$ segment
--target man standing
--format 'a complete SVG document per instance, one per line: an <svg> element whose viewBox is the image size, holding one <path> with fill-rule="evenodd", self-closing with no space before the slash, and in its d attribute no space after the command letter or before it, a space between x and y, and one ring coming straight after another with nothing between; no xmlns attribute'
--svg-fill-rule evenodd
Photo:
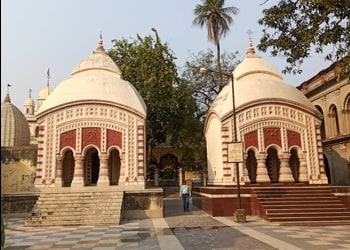
<svg viewBox="0 0 350 250"><path fill-rule="evenodd" d="M191 195L191 191L189 187L186 183L186 181L184 181L180 188L180 198L182 198L183 206L184 211L187 212L189 211L189 198Z"/></svg>

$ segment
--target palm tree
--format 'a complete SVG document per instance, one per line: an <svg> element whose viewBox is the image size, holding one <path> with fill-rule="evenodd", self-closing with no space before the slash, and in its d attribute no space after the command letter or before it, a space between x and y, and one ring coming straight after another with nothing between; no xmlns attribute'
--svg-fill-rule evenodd
<svg viewBox="0 0 350 250"><path fill-rule="evenodd" d="M230 29L230 25L233 23L233 19L231 15L235 15L238 14L238 8L232 6L230 7L223 7L225 3L225 0L202 0L203 5L197 4L194 10L195 18L192 23L201 27L206 26L208 34L208 40L216 45L217 51L217 71L221 73L220 50L220 39L226 35ZM220 74L220 84L222 84L222 74Z"/></svg>

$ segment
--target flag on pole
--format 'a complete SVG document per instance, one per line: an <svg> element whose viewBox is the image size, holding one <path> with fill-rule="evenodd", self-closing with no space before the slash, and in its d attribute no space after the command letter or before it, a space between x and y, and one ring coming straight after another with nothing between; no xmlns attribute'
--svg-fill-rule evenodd
<svg viewBox="0 0 350 250"><path fill-rule="evenodd" d="M12 87L12 85L11 84L7 84L8 87Z"/></svg>
<svg viewBox="0 0 350 250"><path fill-rule="evenodd" d="M47 77L49 80L50 76L50 69L48 67L47 73Z"/></svg>

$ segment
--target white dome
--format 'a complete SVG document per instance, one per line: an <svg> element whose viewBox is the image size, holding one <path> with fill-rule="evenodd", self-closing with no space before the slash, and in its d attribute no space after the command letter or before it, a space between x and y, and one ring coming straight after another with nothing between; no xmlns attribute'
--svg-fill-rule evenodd
<svg viewBox="0 0 350 250"><path fill-rule="evenodd" d="M311 102L296 88L283 82L283 79L280 73L268 62L255 54L250 42L246 57L237 67L233 72L234 78L235 106L240 107L253 103L266 100L275 100L286 101L290 103L294 103L296 105L301 105L310 110L315 110L315 108ZM232 111L232 83L228 83L221 91L214 101L210 109L216 113L221 117Z"/></svg>
<svg viewBox="0 0 350 250"><path fill-rule="evenodd" d="M34 100L30 97L29 97L25 100L24 105L25 107L32 106L33 106L34 108L35 104Z"/></svg>
<svg viewBox="0 0 350 250"><path fill-rule="evenodd" d="M146 106L142 98L132 84L126 81L121 79L121 71L111 58L106 53L102 44L102 39L100 39L98 48L88 57L75 67L72 73L72 77L60 83L48 97L39 109L38 114L46 111L50 109L64 104L85 101L99 101L116 103L130 108L146 116Z"/></svg>
<svg viewBox="0 0 350 250"><path fill-rule="evenodd" d="M1 105L1 147L9 147L28 146L30 143L30 132L27 120L21 111L15 106L11 103L10 96L7 94L4 101Z"/></svg>
<svg viewBox="0 0 350 250"><path fill-rule="evenodd" d="M52 90L49 86L44 87L41 91L40 91L38 95L38 99L43 100L44 100L51 94Z"/></svg>

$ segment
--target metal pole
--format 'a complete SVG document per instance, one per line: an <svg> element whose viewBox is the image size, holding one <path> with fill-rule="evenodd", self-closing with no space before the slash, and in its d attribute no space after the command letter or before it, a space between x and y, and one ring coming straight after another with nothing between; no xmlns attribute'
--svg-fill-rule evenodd
<svg viewBox="0 0 350 250"><path fill-rule="evenodd" d="M232 80L232 106L233 123L232 136L232 140L235 144L237 141L237 136L236 119L235 100L234 81L234 77L233 72L232 70L231 74L210 69L203 67L201 69L200 67L200 72L204 73L209 72L213 72L221 74L231 78ZM235 166L237 178L237 188L238 208L240 210L236 211L237 217L239 217L238 222L245 222L245 213L243 209L241 209L241 200L240 179L239 166L238 162L235 162ZM240 214L238 216L238 211L239 211Z"/></svg>
<svg viewBox="0 0 350 250"><path fill-rule="evenodd" d="M233 127L232 136L233 142L237 142L237 135L236 120L235 101L234 81L234 76L232 71L231 75L232 83L232 100L233 108L232 106L233 118ZM239 165L237 161L235 164L236 173L237 177L237 192L238 204L238 208L241 209L241 205L240 186L240 180Z"/></svg>

